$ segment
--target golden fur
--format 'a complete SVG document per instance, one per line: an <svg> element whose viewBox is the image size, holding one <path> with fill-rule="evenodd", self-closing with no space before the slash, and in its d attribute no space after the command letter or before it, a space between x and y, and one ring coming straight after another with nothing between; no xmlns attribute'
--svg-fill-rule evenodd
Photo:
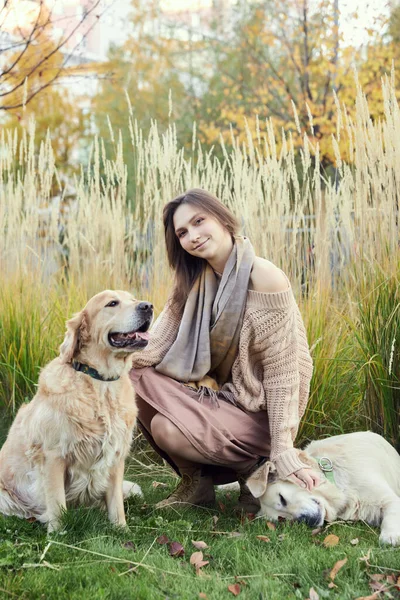
<svg viewBox="0 0 400 600"><path fill-rule="evenodd" d="M133 388L129 379L132 352L147 344L147 333L135 333L140 327L142 332L149 327L152 316L152 306L135 300L129 293L121 291L104 291L93 297L81 312L68 321L66 336L60 348L60 355L47 365L40 374L37 393L30 403L20 408L10 429L7 439L0 452L0 513L28 518L33 517L46 524L49 532L60 527L60 514L67 505L105 503L111 522L122 526L126 524L123 503L123 494L140 493L140 487L123 481L124 463L129 450L137 414ZM104 378L120 377L115 381L100 381L72 368L72 359L96 369Z"/></svg>
<svg viewBox="0 0 400 600"><path fill-rule="evenodd" d="M371 432L357 432L311 442L301 454L301 460L319 472L316 458L327 457L332 461L335 485L324 478L322 483L311 491L302 488L289 480L275 480L271 463L267 463L250 476L247 484L254 496L260 498L261 508L259 514L276 521L279 517L304 522L313 527L322 525L324 521L332 522L338 519L351 521L362 520L374 526L381 526L380 542L400 546L400 456L392 446L380 436Z"/></svg>

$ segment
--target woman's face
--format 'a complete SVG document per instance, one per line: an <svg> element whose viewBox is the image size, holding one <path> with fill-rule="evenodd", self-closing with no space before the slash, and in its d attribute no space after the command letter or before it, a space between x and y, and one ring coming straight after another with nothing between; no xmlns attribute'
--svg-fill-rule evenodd
<svg viewBox="0 0 400 600"><path fill-rule="evenodd" d="M174 214L173 220L175 232L183 249L193 256L200 257L212 263L217 259L228 256L232 248L232 239L230 233L212 216L203 210L198 206L186 203L179 206L176 210Z"/></svg>

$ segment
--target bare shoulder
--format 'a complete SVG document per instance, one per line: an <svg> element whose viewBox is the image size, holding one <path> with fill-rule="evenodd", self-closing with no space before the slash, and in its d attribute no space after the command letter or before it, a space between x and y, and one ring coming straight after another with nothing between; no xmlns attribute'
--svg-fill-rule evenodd
<svg viewBox="0 0 400 600"><path fill-rule="evenodd" d="M289 287L288 280L282 271L271 262L260 257L256 257L254 262L250 280L250 289L258 292L267 293L274 293L286 291Z"/></svg>

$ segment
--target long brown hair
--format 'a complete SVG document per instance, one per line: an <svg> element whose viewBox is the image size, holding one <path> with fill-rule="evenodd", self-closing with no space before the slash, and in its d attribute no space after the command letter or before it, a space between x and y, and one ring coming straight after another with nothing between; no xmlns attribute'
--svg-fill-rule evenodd
<svg viewBox="0 0 400 600"><path fill-rule="evenodd" d="M239 224L235 216L227 209L223 203L210 193L200 188L193 188L178 196L165 205L163 211L163 218L166 246L169 264L175 272L175 284L172 299L172 308L178 312L182 311L187 299L189 292L195 281L207 264L206 260L199 257L194 257L183 249L175 232L173 217L178 207L183 204L190 204L198 207L213 217L231 234L232 238L237 235Z"/></svg>

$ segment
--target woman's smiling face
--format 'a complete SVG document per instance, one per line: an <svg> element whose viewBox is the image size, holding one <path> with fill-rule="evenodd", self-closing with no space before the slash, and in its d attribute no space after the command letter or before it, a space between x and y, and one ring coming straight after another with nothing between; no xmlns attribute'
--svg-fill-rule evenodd
<svg viewBox="0 0 400 600"><path fill-rule="evenodd" d="M183 203L176 209L173 219L175 232L183 249L193 256L202 258L212 263L214 259L227 258L232 248L232 239L230 233L223 227L219 221L196 205L187 203Z"/></svg>

